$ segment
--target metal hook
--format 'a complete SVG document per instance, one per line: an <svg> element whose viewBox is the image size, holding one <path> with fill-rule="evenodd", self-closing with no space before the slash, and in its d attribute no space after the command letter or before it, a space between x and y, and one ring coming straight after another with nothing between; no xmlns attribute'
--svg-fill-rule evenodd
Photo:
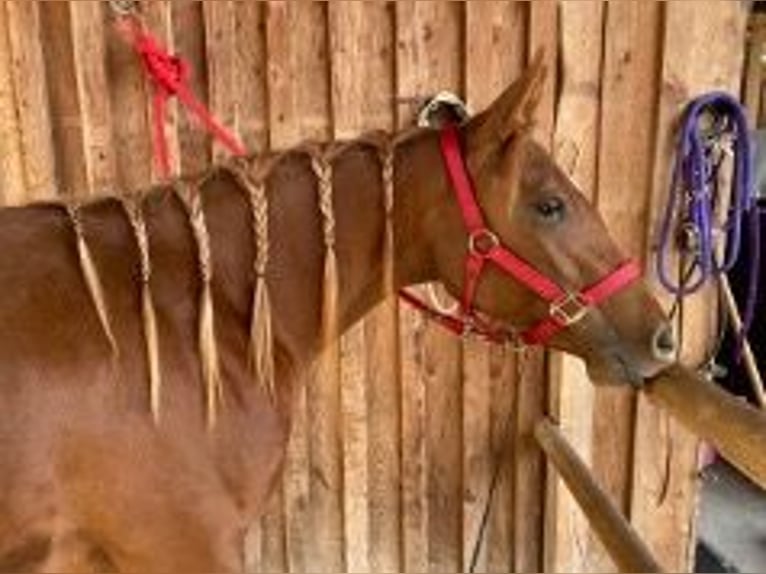
<svg viewBox="0 0 766 574"><path fill-rule="evenodd" d="M109 5L113 12L119 17L131 16L137 12L139 4L138 0L109 0Z"/></svg>

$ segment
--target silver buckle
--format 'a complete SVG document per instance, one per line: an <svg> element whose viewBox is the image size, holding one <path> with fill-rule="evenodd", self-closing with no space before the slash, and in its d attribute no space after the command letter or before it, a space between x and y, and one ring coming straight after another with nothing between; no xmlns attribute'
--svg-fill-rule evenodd
<svg viewBox="0 0 766 574"><path fill-rule="evenodd" d="M570 326L580 321L588 314L589 308L588 303L585 301L580 293L568 293L550 304L549 315L555 318L565 326Z"/></svg>

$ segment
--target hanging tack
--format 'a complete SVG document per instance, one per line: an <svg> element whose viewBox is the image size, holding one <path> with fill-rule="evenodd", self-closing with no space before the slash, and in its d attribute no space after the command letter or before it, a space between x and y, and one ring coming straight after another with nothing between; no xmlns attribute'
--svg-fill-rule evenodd
<svg viewBox="0 0 766 574"><path fill-rule="evenodd" d="M150 406L155 423L159 423L160 418L161 386L161 375L156 313L151 290L151 278L152 272L149 247L149 240L147 228L142 209L140 197L123 197L121 202L133 231L140 259L141 299L143 327L148 368L150 399Z"/></svg>
<svg viewBox="0 0 766 574"><path fill-rule="evenodd" d="M212 261L209 235L203 212L199 189L184 182L176 182L175 191L186 207L193 234L197 245L201 288L198 341L203 381L206 387L207 413L207 422L210 429L216 426L218 405L222 399L222 384L217 345L215 336L214 315L212 292Z"/></svg>
<svg viewBox="0 0 766 574"><path fill-rule="evenodd" d="M118 356L118 349L111 325L103 287L94 259L85 239L79 204L71 201L65 203L65 208L74 232L80 265L84 280L97 313L100 323L114 356Z"/></svg>

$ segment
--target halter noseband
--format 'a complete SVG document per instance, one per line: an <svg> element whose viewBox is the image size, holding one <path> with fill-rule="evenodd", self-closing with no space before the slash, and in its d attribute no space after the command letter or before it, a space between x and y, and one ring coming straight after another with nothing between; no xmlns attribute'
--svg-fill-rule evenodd
<svg viewBox="0 0 766 574"><path fill-rule="evenodd" d="M409 292L404 291L401 295L406 301L426 313L448 329L460 335L475 334L494 342L516 341L526 345L543 344L561 330L577 323L587 315L589 310L636 281L642 275L636 261L629 260L592 285L578 292L567 291L511 251L487 225L477 202L473 184L463 159L457 127L450 125L441 132L440 145L445 167L452 185L468 235L467 255L465 260L463 292L461 299L459 316L448 315L435 310ZM520 332L491 326L490 321L481 317L474 303L480 278L488 263L492 263L505 273L535 293L548 304L548 315L527 329Z"/></svg>

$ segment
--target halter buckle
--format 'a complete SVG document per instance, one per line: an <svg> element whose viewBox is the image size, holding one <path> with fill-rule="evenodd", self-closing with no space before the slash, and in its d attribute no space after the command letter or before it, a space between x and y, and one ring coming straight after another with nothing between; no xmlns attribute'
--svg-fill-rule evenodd
<svg viewBox="0 0 766 574"><path fill-rule="evenodd" d="M549 315L553 317L563 325L568 327L580 321L588 314L589 306L580 293L567 293L550 304Z"/></svg>
<svg viewBox="0 0 766 574"><path fill-rule="evenodd" d="M489 256L490 252L500 246L500 239L494 232L486 228L481 228L473 231L469 234L468 241L468 250L471 255L485 258Z"/></svg>

